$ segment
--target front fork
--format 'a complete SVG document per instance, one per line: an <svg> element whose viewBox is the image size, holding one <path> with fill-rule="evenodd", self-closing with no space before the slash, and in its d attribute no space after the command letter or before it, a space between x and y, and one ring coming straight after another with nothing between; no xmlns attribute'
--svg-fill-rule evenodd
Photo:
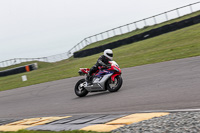
<svg viewBox="0 0 200 133"><path fill-rule="evenodd" d="M111 77L112 81L115 82L115 77L121 74L113 74Z"/></svg>

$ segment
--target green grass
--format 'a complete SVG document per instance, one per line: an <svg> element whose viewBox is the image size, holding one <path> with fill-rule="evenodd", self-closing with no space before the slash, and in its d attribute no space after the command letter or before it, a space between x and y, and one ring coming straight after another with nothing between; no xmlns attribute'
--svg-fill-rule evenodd
<svg viewBox="0 0 200 133"><path fill-rule="evenodd" d="M113 49L114 53L114 59L120 66L122 68L130 67L153 63L160 62L177 59L191 57L200 55L200 24L196 24L196 25L172 32L152 38L142 41L123 46L115 49ZM73 58L55 63L47 63L38 62L40 69L33 71L25 73L14 75L4 77L0 77L0 91L31 85L51 81L67 78L71 77L78 76L78 72L79 68L84 67L90 67L95 64L97 59L101 54L97 54L92 56L83 58ZM23 75L27 75L28 81L22 83L21 76Z"/></svg>
<svg viewBox="0 0 200 133"><path fill-rule="evenodd" d="M104 40L93 43L80 50L81 51L87 49L93 48L99 46L113 42L126 38L139 34L144 32L149 31L156 28L161 27L165 25L170 24L175 22L179 22L186 19L199 15L200 15L200 11L196 11L198 12L195 12L191 14L183 16L179 18L168 21L158 24L152 26L148 26L144 28L135 30L131 32L120 35L115 36Z"/></svg>
<svg viewBox="0 0 200 133"><path fill-rule="evenodd" d="M0 131L0 133L110 133L108 132L101 132L87 131L81 131L77 130L71 131L58 131L60 132L52 131L32 131L24 130L20 130L15 132L14 131L10 131L4 132Z"/></svg>

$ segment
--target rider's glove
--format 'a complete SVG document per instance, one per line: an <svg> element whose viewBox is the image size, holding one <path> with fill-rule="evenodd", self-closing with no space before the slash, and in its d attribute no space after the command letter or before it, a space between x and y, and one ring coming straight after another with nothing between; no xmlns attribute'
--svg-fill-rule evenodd
<svg viewBox="0 0 200 133"><path fill-rule="evenodd" d="M105 68L109 67L108 66L104 64L102 67Z"/></svg>

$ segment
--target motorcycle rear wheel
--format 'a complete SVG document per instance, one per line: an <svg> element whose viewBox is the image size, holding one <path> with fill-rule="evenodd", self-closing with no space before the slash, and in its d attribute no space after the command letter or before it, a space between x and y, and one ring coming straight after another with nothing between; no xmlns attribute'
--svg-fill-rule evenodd
<svg viewBox="0 0 200 133"><path fill-rule="evenodd" d="M76 95L80 97L83 97L87 95L88 93L88 91L84 88L83 84L85 81L85 79L82 79L78 81L75 86L74 90Z"/></svg>
<svg viewBox="0 0 200 133"><path fill-rule="evenodd" d="M115 81L113 82L110 78L106 83L106 87L109 92L114 92L118 91L121 87L123 82L122 77L119 75L115 77Z"/></svg>

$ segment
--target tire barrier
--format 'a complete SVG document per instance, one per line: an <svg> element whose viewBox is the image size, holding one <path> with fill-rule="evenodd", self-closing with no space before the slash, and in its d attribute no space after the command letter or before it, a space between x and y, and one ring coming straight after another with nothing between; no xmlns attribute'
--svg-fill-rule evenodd
<svg viewBox="0 0 200 133"><path fill-rule="evenodd" d="M11 75L17 74L25 72L30 72L28 71L36 70L38 67L37 63L33 63L35 64L31 64L19 67L6 70L2 71L0 71L0 77Z"/></svg>
<svg viewBox="0 0 200 133"><path fill-rule="evenodd" d="M194 25L195 24L200 23L200 15L197 16L177 22L170 24L154 29L151 30L137 35L131 36L131 37L116 41L117 42L112 42L104 45L89 49L88 49L81 51L75 52L73 56L75 57L73 58L77 58L89 56L99 53L103 52L106 49L111 49L119 47L123 45L125 45L140 41L150 38L160 35L177 30L190 26Z"/></svg>

